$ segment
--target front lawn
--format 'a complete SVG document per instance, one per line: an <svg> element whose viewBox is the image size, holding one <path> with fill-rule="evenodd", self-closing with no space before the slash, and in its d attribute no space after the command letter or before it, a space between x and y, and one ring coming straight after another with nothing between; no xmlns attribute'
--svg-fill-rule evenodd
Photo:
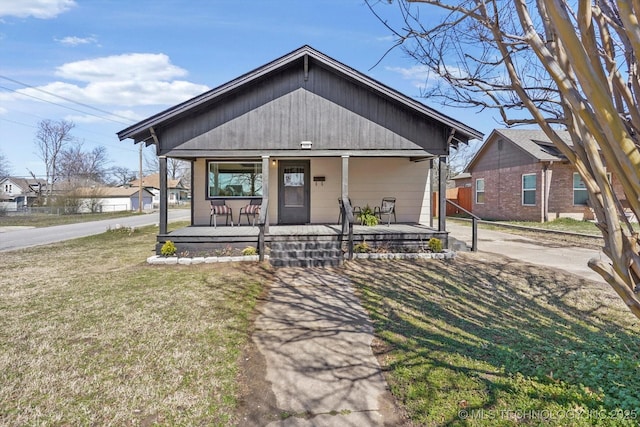
<svg viewBox="0 0 640 427"><path fill-rule="evenodd" d="M153 253L156 229L148 226L131 233L124 229L60 244L4 253L0 279L0 425L233 425L235 421L239 393L238 378L241 353L250 333L251 318L256 302L271 274L269 269L254 263L219 264L191 266L149 266L144 260Z"/></svg>
<svg viewBox="0 0 640 427"><path fill-rule="evenodd" d="M415 424L422 426L502 426L521 425L592 426L637 426L640 421L640 342L639 323L608 285L583 280L569 274L539 268L497 256L466 253L458 255L454 262L420 261L357 262L349 264L348 271L375 325L378 356L393 394Z"/></svg>

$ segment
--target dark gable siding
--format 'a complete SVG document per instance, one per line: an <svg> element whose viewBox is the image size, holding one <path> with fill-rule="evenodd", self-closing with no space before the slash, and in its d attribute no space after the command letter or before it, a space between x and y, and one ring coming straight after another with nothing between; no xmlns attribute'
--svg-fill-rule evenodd
<svg viewBox="0 0 640 427"><path fill-rule="evenodd" d="M416 142L433 154L446 154L444 145L449 129L438 122L420 115L370 90L311 61L306 81L301 60L270 74L258 82L246 85L167 127L156 130L162 143L161 155L177 149L183 152L193 152L205 150L296 150L303 139L313 141L313 150L413 150L420 149Z"/></svg>

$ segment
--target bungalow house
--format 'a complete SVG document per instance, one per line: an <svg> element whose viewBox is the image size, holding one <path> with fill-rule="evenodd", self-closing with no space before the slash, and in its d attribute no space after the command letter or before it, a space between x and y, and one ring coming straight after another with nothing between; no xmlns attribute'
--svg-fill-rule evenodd
<svg viewBox="0 0 640 427"><path fill-rule="evenodd" d="M32 206L39 196L40 193L46 186L44 182L36 179L31 179L12 177L6 177L0 181L0 207L7 211L17 211Z"/></svg>
<svg viewBox="0 0 640 427"><path fill-rule="evenodd" d="M78 198L78 213L103 212L136 211L140 205L140 193L139 188L127 187L92 187L90 188L78 188L73 191L73 195ZM152 204L153 194L146 189L142 189L142 197L143 209L152 209Z"/></svg>
<svg viewBox="0 0 640 427"><path fill-rule="evenodd" d="M168 203L171 205L175 205L183 203L188 199L188 189L183 183L182 179L171 179L167 178L167 191ZM158 207L160 202L160 173L156 173L143 177L142 182L142 187L153 194L153 207ZM141 180L137 179L130 182L128 186L139 188Z"/></svg>
<svg viewBox="0 0 640 427"><path fill-rule="evenodd" d="M160 225L158 246L168 239L180 246L210 243L224 234L234 236L236 245L249 229L261 228L251 239L259 242L262 231L267 242L285 234L300 236L304 233L313 234L309 239L324 238L340 233L341 227L330 227L340 216L340 200L359 206L379 206L383 197L395 197L396 224L423 225L430 222L430 172L432 160L440 158L439 167L443 167L451 145L483 138L481 133L406 96L308 46L296 50L205 93L144 120L118 133L120 140L131 138L134 142L155 145L160 165ZM189 231L179 230L167 235L167 156L191 161L191 226ZM259 227L210 227L212 204L219 204L232 213L231 224L250 223L238 214L245 211L252 202L260 206ZM446 240L444 218L442 214L437 231ZM271 246L273 261L275 244ZM385 226L387 233L394 228Z"/></svg>
<svg viewBox="0 0 640 427"><path fill-rule="evenodd" d="M473 213L483 219L492 220L514 220L543 222L562 217L569 217L577 219L590 219L591 212L587 205L588 197L586 188L581 178L574 168L540 129L495 129L491 134L467 166L465 171L471 173L473 194ZM621 195L622 191L615 176L611 176L614 191ZM567 132L559 135L570 145L571 140Z"/></svg>

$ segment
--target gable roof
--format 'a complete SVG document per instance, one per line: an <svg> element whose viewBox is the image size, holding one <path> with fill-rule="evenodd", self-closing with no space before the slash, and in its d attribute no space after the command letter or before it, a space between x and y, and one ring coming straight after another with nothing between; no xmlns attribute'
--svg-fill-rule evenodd
<svg viewBox="0 0 640 427"><path fill-rule="evenodd" d="M561 161L565 161L567 157L563 156L551 141L541 129L494 129L466 167L465 172L470 171L475 164L482 156L488 147L495 142L501 139L509 143L522 150L530 156L533 162ZM566 144L573 146L572 141L567 131L556 131Z"/></svg>
<svg viewBox="0 0 640 427"><path fill-rule="evenodd" d="M160 189L160 173L156 173L143 177L142 186L150 188ZM182 184L180 179L171 179L167 178L167 188L172 189L186 189ZM130 182L129 185L136 188L140 185L140 181L141 180L137 179Z"/></svg>
<svg viewBox="0 0 640 427"><path fill-rule="evenodd" d="M21 189L23 193L35 193L30 186L38 186L36 185L46 186L44 180L40 180L28 178L19 178L10 176L0 180L0 183L4 183L7 181L11 181L11 183L17 186Z"/></svg>
<svg viewBox="0 0 640 427"><path fill-rule="evenodd" d="M304 61L305 74L307 72L310 60L358 86L370 91L427 119L435 121L455 131L453 137L455 142L466 142L471 139L482 139L482 133L415 100L401 93L306 45L294 51L220 86L148 118L117 133L120 140L132 138L135 143L144 142L149 145L157 142L155 131L159 128L170 124L204 109L237 90L255 83L270 75L300 62Z"/></svg>

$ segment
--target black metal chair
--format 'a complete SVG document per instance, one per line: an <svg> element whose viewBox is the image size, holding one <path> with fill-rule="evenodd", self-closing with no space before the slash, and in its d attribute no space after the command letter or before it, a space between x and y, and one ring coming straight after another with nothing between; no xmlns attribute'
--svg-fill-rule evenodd
<svg viewBox="0 0 640 427"><path fill-rule="evenodd" d="M388 217L387 224L389 227L390 223L391 214L394 218L394 223L397 222L396 217L395 206L396 198L392 197L384 197L382 200L381 205L374 208L374 214L380 218L380 221L382 221L382 216L386 215Z"/></svg>
<svg viewBox="0 0 640 427"><path fill-rule="evenodd" d="M338 224L342 223L343 217L343 210L344 212L342 199L340 196L338 199L339 209L339 213ZM349 205L350 203L352 209L352 213L355 217L361 214L361 208L358 206L353 206L353 205L350 198L349 199Z"/></svg>
<svg viewBox="0 0 640 427"><path fill-rule="evenodd" d="M232 208L226 205L226 201L219 199L215 199L210 202L211 209L210 214L210 226L212 225L217 228L217 215L225 215L225 225L228 225L229 221L229 218L231 218L231 224L233 227L233 219Z"/></svg>
<svg viewBox="0 0 640 427"><path fill-rule="evenodd" d="M243 212L245 214L247 219L247 223L250 224L250 215L253 216L253 221L252 225L255 226L256 219L259 215L262 202L262 199L251 199L249 204L246 205L240 209L238 224L239 225L241 224L241 220Z"/></svg>

